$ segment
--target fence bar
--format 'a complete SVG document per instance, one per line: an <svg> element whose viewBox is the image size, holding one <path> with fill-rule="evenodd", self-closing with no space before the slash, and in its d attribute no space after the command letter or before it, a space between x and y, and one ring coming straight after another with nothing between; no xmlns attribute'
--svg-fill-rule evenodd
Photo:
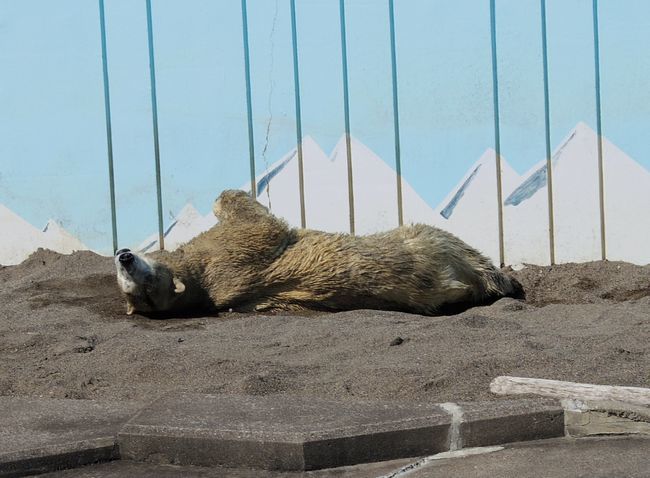
<svg viewBox="0 0 650 478"><path fill-rule="evenodd" d="M498 212L499 253L501 267L505 266L504 241L503 204L501 165L500 131L498 83L497 56L496 29L496 23L495 0L490 0L491 45L492 68L493 98L495 145L496 167L497 190Z"/></svg>
<svg viewBox="0 0 650 478"><path fill-rule="evenodd" d="M604 174L603 151L601 107L600 63L599 38L598 1L599 0L593 0L593 23L594 45L595 80L596 102L596 114L597 126L598 148L599 195L601 246L601 259L605 261L607 257L606 250L605 206L604 193Z"/></svg>
<svg viewBox="0 0 650 478"><path fill-rule="evenodd" d="M157 103L154 52L152 15L151 8L151 0L146 0L148 39L151 93L153 132L155 163L157 202L159 237L159 248L164 251L164 236L163 215L162 202L161 179L160 157Z"/></svg>
<svg viewBox="0 0 650 478"><path fill-rule="evenodd" d="M350 123L349 112L349 99L348 76L347 51L346 33L345 10L344 0L340 0L340 23L341 37L342 59L343 84L344 104L345 132L347 159L349 208L350 234L355 235L355 229L354 194L353 183L352 156L351 151Z"/></svg>
<svg viewBox="0 0 650 478"><path fill-rule="evenodd" d="M296 13L295 0L290 0L291 14L292 47L293 51L294 84L295 100L296 130L297 152L298 158L299 180L300 209L301 219L301 227L305 228L306 224L304 177L303 151L302 146L302 132L301 113L300 90L297 40Z"/></svg>
<svg viewBox="0 0 650 478"><path fill-rule="evenodd" d="M547 39L546 14L546 0L541 0L541 18L542 40L543 71L544 87L545 128L546 161L547 183L548 212L549 234L550 262L551 266L555 264L555 249L554 226L553 187L553 180L551 155L550 132L550 116L549 93L548 68Z"/></svg>
<svg viewBox="0 0 650 478"><path fill-rule="evenodd" d="M241 3L242 16L243 34L244 58L246 91L247 111L249 150L250 171L251 183L251 194L253 198L257 197L255 174L255 163L254 140L251 87L250 70L250 54L248 34L247 0L242 0Z"/></svg>
<svg viewBox="0 0 650 478"><path fill-rule="evenodd" d="M403 226L403 208L402 185L401 160L400 139L398 97L397 76L396 53L395 31L394 8L394 0L389 0L389 15L390 31L391 53L392 85L393 104L395 145L396 179L397 194L398 222L399 226Z"/></svg>
<svg viewBox="0 0 650 478"><path fill-rule="evenodd" d="M110 202L111 210L112 239L113 247L113 253L117 252L118 246L116 211L115 184L113 158L112 135L109 80L108 75L106 35L105 18L104 0L99 0L100 28L102 54L103 82L105 110L105 116L107 143Z"/></svg>

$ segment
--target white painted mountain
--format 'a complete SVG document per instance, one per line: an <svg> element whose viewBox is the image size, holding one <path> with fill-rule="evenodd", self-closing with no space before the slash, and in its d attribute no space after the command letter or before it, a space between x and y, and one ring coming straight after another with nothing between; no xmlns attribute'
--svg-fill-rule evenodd
<svg viewBox="0 0 650 478"><path fill-rule="evenodd" d="M175 217L173 222L168 227L164 233L164 241L165 249L170 251L174 250L194 237L210 228L217 223L217 220L211 212L204 216L190 203L187 203ZM155 233L150 236L137 247L137 250L141 252L152 252L159 249L159 242L158 233Z"/></svg>
<svg viewBox="0 0 650 478"><path fill-rule="evenodd" d="M494 262L499 263L498 208L496 166L496 152L492 149L488 149L468 170L465 175L436 209L436 218L435 225L451 232L490 257ZM505 159L501 156L501 169L503 197L507 196L520 182L521 178Z"/></svg>
<svg viewBox="0 0 650 478"><path fill-rule="evenodd" d="M611 260L619 260L642 264L650 264L650 219L648 219L650 208L650 172L605 138L603 144L604 172L605 213L607 257Z"/></svg>
<svg viewBox="0 0 650 478"><path fill-rule="evenodd" d="M598 179L597 136L585 123L579 123L564 139L552 154L554 230L556 262L580 262L600 259L600 233ZM514 262L545 264L550 263L550 245L548 225L548 193L546 160L542 160L532 168L526 179L505 201L504 213L512 246L509 251L509 258Z"/></svg>
<svg viewBox="0 0 650 478"><path fill-rule="evenodd" d="M358 234L363 234L386 230L397 227L398 221L396 174L394 169L362 143L352 138L351 145L353 168L353 181L354 189L356 230ZM402 190L404 223L433 223L435 216L435 212L419 195L402 176ZM347 157L344 137L337 145L331 156L333 162L339 161L345 166Z"/></svg>
<svg viewBox="0 0 650 478"><path fill-rule="evenodd" d="M53 220L49 220L43 231L33 226L4 205L0 204L0 229L2 233L0 237L0 265L13 265L18 264L39 248L49 249L61 253L68 254L77 250L88 250L84 244Z"/></svg>
<svg viewBox="0 0 650 478"><path fill-rule="evenodd" d="M41 231L30 224L5 206L0 203L0 230L2 230L0 237L0 264L5 265L12 265L20 263L39 247L45 247L46 242L45 237Z"/></svg>
<svg viewBox="0 0 650 478"><path fill-rule="evenodd" d="M303 142L303 164L304 170L306 227L333 232L349 232L349 214L346 137L341 137L329 158L311 137L304 137ZM351 137L355 223L355 232L360 235L397 227L398 223L396 181L396 172L373 152L359 141ZM258 200L275 214L286 219L292 226L300 226L300 205L297 152L295 148L279 161L275 163L257 179ZM434 212L406 181L402 179L404 223L419 222L431 223L434 219ZM241 189L250 189L246 183Z"/></svg>
<svg viewBox="0 0 650 478"><path fill-rule="evenodd" d="M555 248L557 262L579 262L600 259L600 235L597 150L597 134L584 123L579 123L560 144L552 156L554 192ZM449 230L489 256L495 261L499 260L495 152L488 149L469 170L434 212L404 180L403 197L405 222L424 222ZM644 220L650 207L650 173L607 140L603 139L605 175L607 250L608 258L644 264L649 262L650 221ZM503 196L505 259L508 264L549 264L549 245L546 161L542 160L521 177L501 158ZM305 137L303 145L306 216L307 227L321 230L347 232L349 227L346 148L343 137L328 157L311 138ZM363 234L396 227L397 223L395 172L373 152L358 141L351 139L355 201L356 233ZM297 154L295 148L257 178L258 200L294 226L300 226L300 211ZM216 223L211 214L202 217L193 207L187 206L166 232L166 248L172 249ZM152 235L140 248L149 251L157 249L157 235ZM247 182L241 189L250 190Z"/></svg>
<svg viewBox="0 0 650 478"><path fill-rule="evenodd" d="M305 197L305 214L307 228L331 231L348 231L347 173L331 161L316 142L310 137L305 137L302 142ZM299 172L297 150L295 148L256 178L258 201L267 207L276 215L282 217L295 227L301 226L300 211ZM250 186L247 182L241 189L250 190Z"/></svg>
<svg viewBox="0 0 650 478"><path fill-rule="evenodd" d="M57 252L65 254L69 254L75 251L88 250L89 248L78 239L61 226L59 223L50 218L43 230L43 233L45 237L46 247Z"/></svg>
<svg viewBox="0 0 650 478"><path fill-rule="evenodd" d="M601 259L598 178L597 134L581 121L569 134L552 155L554 220L556 262L579 262ZM650 254L647 245L650 240L650 222L644 219L650 206L650 173L603 137L603 157L605 177L606 230L607 257L642 264L650 262ZM528 263L545 264L549 263L548 212L546 161L543 160L531 169L526 178L505 200L504 214L506 235L506 258L508 263Z"/></svg>
<svg viewBox="0 0 650 478"><path fill-rule="evenodd" d="M524 180L509 194L504 194L503 220L504 224L504 248L505 262L512 265L531 264L550 264L548 224L548 201L544 187L525 200L525 204L518 202L519 195L531 188L538 188L540 183L546 183L546 161L544 160L535 165L523 175Z"/></svg>

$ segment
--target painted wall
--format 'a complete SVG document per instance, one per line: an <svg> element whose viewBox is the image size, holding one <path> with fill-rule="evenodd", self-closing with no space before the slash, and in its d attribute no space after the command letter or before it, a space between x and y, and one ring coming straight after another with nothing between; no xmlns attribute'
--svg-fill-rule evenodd
<svg viewBox="0 0 650 478"><path fill-rule="evenodd" d="M3 0L0 4L0 46L3 73L0 77L0 264L16 263L38 246L66 251L86 247L109 255L113 248L98 2L83 0ZM431 223L450 230L500 261L489 0L394 0L404 220ZM170 248L214 223L209 214L213 199L223 188L250 188L249 152L241 0L151 0L159 128L163 224ZM603 144L605 241L607 258L649 263L650 146L645 137L650 128L650 58L639 53L650 40L650 4L642 0L602 0L598 1ZM594 53L593 0L546 0L550 132L552 158L555 258L557 262L596 260L602 257ZM495 0L501 165L504 261L509 264L550 262L541 12L540 0ZM158 226L146 1L105 0L105 11L118 245L155 249ZM345 9L356 233L397 226L396 167L388 0L345 0ZM307 227L347 231L349 222L339 1L331 0L295 0L305 174ZM247 0L255 164L260 200L295 224L300 224L290 0Z"/></svg>

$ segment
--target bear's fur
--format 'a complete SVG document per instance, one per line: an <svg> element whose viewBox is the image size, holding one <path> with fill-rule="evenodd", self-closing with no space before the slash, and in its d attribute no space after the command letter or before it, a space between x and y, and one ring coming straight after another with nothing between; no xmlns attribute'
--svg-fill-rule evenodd
<svg viewBox="0 0 650 478"><path fill-rule="evenodd" d="M173 252L163 252L145 256L129 253L134 257L117 255L118 283L127 298L127 312L179 314L233 309L237 312L311 309L337 311L362 308L403 311L421 314L434 314L449 304L475 305L506 296L521 296L523 292L518 282L504 274L479 252L451 234L431 226L417 224L367 236L357 236L291 228L243 191L223 191L212 208L220 223Z"/></svg>

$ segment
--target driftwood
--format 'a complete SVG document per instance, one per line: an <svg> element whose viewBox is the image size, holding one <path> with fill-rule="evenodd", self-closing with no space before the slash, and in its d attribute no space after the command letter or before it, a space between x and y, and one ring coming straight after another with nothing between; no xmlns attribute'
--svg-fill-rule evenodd
<svg viewBox="0 0 650 478"><path fill-rule="evenodd" d="M533 394L547 397L576 399L590 401L614 401L643 406L650 406L650 389L646 388L585 384L551 380L504 376L496 377L491 383L489 388L493 393L501 395L512 394Z"/></svg>

